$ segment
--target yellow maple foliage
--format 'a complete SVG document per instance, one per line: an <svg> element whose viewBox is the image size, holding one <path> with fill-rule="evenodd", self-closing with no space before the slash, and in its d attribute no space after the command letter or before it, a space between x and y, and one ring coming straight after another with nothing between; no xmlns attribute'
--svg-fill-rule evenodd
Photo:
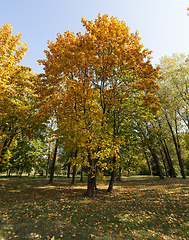
<svg viewBox="0 0 189 240"><path fill-rule="evenodd" d="M21 43L21 32L14 36L12 34L12 26L7 22L0 30L0 111L0 163L6 163L11 156L11 150L16 144L16 136L18 137L21 132L23 136L28 129L31 135L34 130L31 126L35 123L35 119L33 116L35 109L34 101L35 95L35 80L36 76L32 73L30 68L23 66L19 64L25 53L27 49L27 43Z"/></svg>
<svg viewBox="0 0 189 240"><path fill-rule="evenodd" d="M119 163L119 149L123 143L120 120L130 107L125 108L129 99L136 99L135 103L147 108L156 110L158 107L158 101L152 92L158 88L155 80L158 76L158 69L153 68L151 62L151 51L145 49L140 42L140 38L138 32L129 34L129 29L123 21L119 21L116 17L110 17L106 14L102 15L99 14L95 21L88 21L83 18L82 23L86 30L84 36L80 33L75 34L67 31L63 35L58 32L56 42L48 42L49 51L45 50L46 60L39 60L39 63L44 65L45 73L40 76L39 81L39 92L42 102L40 113L44 116L46 112L56 112L58 130L57 131L58 136L64 143L65 149L69 150L78 149L78 156L74 161L82 160L89 168L89 176L95 177L95 166L103 166L111 157L115 160L109 162L110 169L114 169Z"/></svg>

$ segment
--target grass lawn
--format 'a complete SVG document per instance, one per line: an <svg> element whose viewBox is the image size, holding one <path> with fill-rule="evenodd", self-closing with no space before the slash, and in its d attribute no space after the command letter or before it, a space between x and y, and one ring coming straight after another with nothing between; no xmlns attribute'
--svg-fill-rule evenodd
<svg viewBox="0 0 189 240"><path fill-rule="evenodd" d="M54 186L47 185L47 180L40 178L33 179L31 178L0 178L0 240L15 239L47 239L51 240L64 239L76 239L80 240L91 239L108 239L106 240L123 239L189 239L189 179L168 179L160 180L156 177L126 178L121 182L115 182L113 194L107 194L108 181L97 183L98 190L93 200L82 197L86 190L86 182L81 183L78 178L74 186L70 185L71 179L60 178L54 179Z"/></svg>

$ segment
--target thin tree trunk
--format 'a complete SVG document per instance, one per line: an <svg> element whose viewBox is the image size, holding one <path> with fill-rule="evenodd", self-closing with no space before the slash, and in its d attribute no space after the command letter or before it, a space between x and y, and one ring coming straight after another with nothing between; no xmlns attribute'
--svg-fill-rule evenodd
<svg viewBox="0 0 189 240"><path fill-rule="evenodd" d="M175 171L173 165L169 151L167 144L165 140L165 139L160 137L160 141L164 152L168 165L170 178L171 177L176 177ZM159 123L159 127L161 131L162 134L162 129L160 121Z"/></svg>
<svg viewBox="0 0 189 240"><path fill-rule="evenodd" d="M151 167L150 162L148 158L147 154L144 150L144 153L147 163L149 171L151 176L153 175Z"/></svg>
<svg viewBox="0 0 189 240"><path fill-rule="evenodd" d="M95 171L95 182L94 189L97 190L97 184L96 183L98 170L98 166L96 166Z"/></svg>
<svg viewBox="0 0 189 240"><path fill-rule="evenodd" d="M114 168L111 174L111 177L108 189L107 191L111 193L113 191L113 187L116 175L116 172ZM113 160L113 161L114 166L116 162L116 158L114 155Z"/></svg>
<svg viewBox="0 0 189 240"><path fill-rule="evenodd" d="M114 169L111 174L111 178L108 189L107 191L111 193L113 191L113 187L116 175L116 171Z"/></svg>
<svg viewBox="0 0 189 240"><path fill-rule="evenodd" d="M71 163L68 164L67 179L68 178L70 178L70 173L71 167Z"/></svg>
<svg viewBox="0 0 189 240"><path fill-rule="evenodd" d="M73 165L72 179L72 180L71 184L74 185L75 183L76 169L76 165Z"/></svg>
<svg viewBox="0 0 189 240"><path fill-rule="evenodd" d="M169 177L169 174L168 173L166 164L162 151L160 149L160 152L163 163L166 175L166 177Z"/></svg>
<svg viewBox="0 0 189 240"><path fill-rule="evenodd" d="M165 154L168 164L169 169L170 177L176 177L175 171L173 165L169 151L167 144L165 140L166 139L163 139L163 143L162 144L163 150Z"/></svg>
<svg viewBox="0 0 189 240"><path fill-rule="evenodd" d="M119 167L119 170L118 181L121 181L122 175L122 167Z"/></svg>
<svg viewBox="0 0 189 240"><path fill-rule="evenodd" d="M19 178L23 177L22 176L23 171L22 169L19 175Z"/></svg>
<svg viewBox="0 0 189 240"><path fill-rule="evenodd" d="M154 149L150 147L149 148L149 149L156 164L156 165L160 179L164 179L164 178L161 167L159 161L158 157L156 153L155 149Z"/></svg>
<svg viewBox="0 0 189 240"><path fill-rule="evenodd" d="M72 180L71 184L74 185L75 183L76 169L76 165L77 164L73 165L73 169ZM76 149L74 158L76 159L77 155L77 151L78 152Z"/></svg>
<svg viewBox="0 0 189 240"><path fill-rule="evenodd" d="M13 169L9 168L7 171L7 177L10 177L11 171Z"/></svg>
<svg viewBox="0 0 189 240"><path fill-rule="evenodd" d="M82 183L83 179L83 166L81 166L81 170L79 171L81 171L81 175L80 180Z"/></svg>
<svg viewBox="0 0 189 240"><path fill-rule="evenodd" d="M58 144L58 140L57 138L55 145L54 153L52 165L51 170L49 182L49 184L52 184L53 182L54 173L54 169L56 161L57 152Z"/></svg>
<svg viewBox="0 0 189 240"><path fill-rule="evenodd" d="M181 155L180 143L179 145L178 143L177 148L177 153L179 161L179 165L181 170L181 174L183 179L186 179L186 174L185 174L183 161Z"/></svg>
<svg viewBox="0 0 189 240"><path fill-rule="evenodd" d="M48 159L47 166L45 179L46 178L47 180L49 172L50 160L50 149L51 145L49 141L49 148Z"/></svg>
<svg viewBox="0 0 189 240"><path fill-rule="evenodd" d="M71 170L71 163L68 164L67 178L70 178ZM73 152L71 150L70 154L70 158L73 158Z"/></svg>
<svg viewBox="0 0 189 240"><path fill-rule="evenodd" d="M0 164L3 160L3 158L6 152L10 146L10 144L11 144L14 137L14 135L9 138L9 137L6 138L4 143L3 146L0 156Z"/></svg>
<svg viewBox="0 0 189 240"><path fill-rule="evenodd" d="M120 126L120 112L119 110L118 119L118 123L117 125L116 116L116 112L114 109L114 124L113 131L114 137L117 136L119 136ZM114 167L112 172L110 181L109 186L107 190L107 191L111 193L113 191L113 187L116 175L116 171ZM116 156L113 156L113 165L115 168L116 159Z"/></svg>
<svg viewBox="0 0 189 240"><path fill-rule="evenodd" d="M186 175L185 174L183 162L181 156L181 152L180 145L177 141L171 125L168 119L167 114L166 116L167 122L171 132L175 147L177 155L178 161L179 161L180 171L183 179L186 179Z"/></svg>

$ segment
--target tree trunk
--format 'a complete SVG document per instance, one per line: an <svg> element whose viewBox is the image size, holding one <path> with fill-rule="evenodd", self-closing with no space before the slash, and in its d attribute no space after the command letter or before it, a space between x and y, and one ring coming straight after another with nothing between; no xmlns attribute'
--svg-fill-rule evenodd
<svg viewBox="0 0 189 240"><path fill-rule="evenodd" d="M51 170L49 182L49 184L52 184L54 175L54 169L56 161L57 152L58 144L58 138L56 141L54 152L53 160Z"/></svg>
<svg viewBox="0 0 189 240"><path fill-rule="evenodd" d="M95 178L97 177L91 177L91 174L88 174L88 178L87 191L86 190L85 196L91 199L93 198L94 191L95 185Z"/></svg>
<svg viewBox="0 0 189 240"><path fill-rule="evenodd" d="M68 164L67 179L68 178L70 178L70 173L71 167L71 163Z"/></svg>
<svg viewBox="0 0 189 240"><path fill-rule="evenodd" d="M186 179L186 177L184 169L183 161L181 157L181 151L179 142L177 141L171 125L168 119L167 114L166 116L167 122L171 132L175 147L177 155L178 161L179 161L180 171L183 179Z"/></svg>
<svg viewBox="0 0 189 240"><path fill-rule="evenodd" d="M165 154L168 164L169 171L170 177L176 177L175 171L173 165L169 151L167 144L165 140L166 139L163 139L163 143L162 144L163 150Z"/></svg>
<svg viewBox="0 0 189 240"><path fill-rule="evenodd" d="M150 147L149 148L149 149L156 164L156 165L160 179L164 179L164 178L161 167L159 161L158 157L156 153L155 149L154 149Z"/></svg>
<svg viewBox="0 0 189 240"><path fill-rule="evenodd" d="M98 170L98 166L96 166L95 171L95 182L94 189L97 190L97 184L96 183Z"/></svg>
<svg viewBox="0 0 189 240"><path fill-rule="evenodd" d="M148 158L147 154L144 150L144 153L147 163L149 171L151 176L153 175L151 167L150 162Z"/></svg>
<svg viewBox="0 0 189 240"><path fill-rule="evenodd" d="M72 181L71 183L72 185L75 184L76 168L76 163L74 166L73 164L73 168ZM74 159L75 157L75 160L77 156L77 152L78 152L76 148L75 153Z"/></svg>
<svg viewBox="0 0 189 240"><path fill-rule="evenodd" d="M94 188L95 190L96 179L96 166L94 170L95 172L91 172L91 170L94 165L92 163L90 152L88 152L88 160L90 167L89 166L88 177L87 190L85 194L86 197L88 197L92 199L93 198Z"/></svg>
<svg viewBox="0 0 189 240"><path fill-rule="evenodd" d="M114 168L111 174L111 177L108 189L107 191L111 193L113 191L113 187L116 175L116 172ZM114 155L113 160L113 161L114 166L116 162L116 158Z"/></svg>
<svg viewBox="0 0 189 240"><path fill-rule="evenodd" d="M74 165L73 168L72 176L72 180L71 184L74 185L75 183L76 169L76 165Z"/></svg>
<svg viewBox="0 0 189 240"><path fill-rule="evenodd" d="M166 175L166 177L169 177L169 174L168 173L166 164L162 151L160 149L160 152L163 163Z"/></svg>
<svg viewBox="0 0 189 240"><path fill-rule="evenodd" d="M23 171L22 169L19 175L19 178L23 177L22 176Z"/></svg>
<svg viewBox="0 0 189 240"><path fill-rule="evenodd" d="M107 191L111 193L113 191L113 187L116 175L116 171L114 169L111 174L111 178L108 189Z"/></svg>
<svg viewBox="0 0 189 240"><path fill-rule="evenodd" d="M119 170L118 181L121 181L122 175L122 167L119 167Z"/></svg>
<svg viewBox="0 0 189 240"><path fill-rule="evenodd" d="M49 142L49 148L48 159L47 166L45 179L46 178L47 180L49 172L50 160L50 144Z"/></svg>
<svg viewBox="0 0 189 240"><path fill-rule="evenodd" d="M6 152L10 146L14 137L14 135L9 138L9 137L6 138L4 143L3 146L0 156L0 164L3 160L3 158Z"/></svg>
<svg viewBox="0 0 189 240"><path fill-rule="evenodd" d="M80 180L82 183L83 179L83 166L81 166L81 170L79 171L81 171L81 175Z"/></svg>
<svg viewBox="0 0 189 240"><path fill-rule="evenodd" d="M11 168L10 167L7 171L7 177L10 177L11 172Z"/></svg>
<svg viewBox="0 0 189 240"><path fill-rule="evenodd" d="M165 156L168 164L169 172L170 177L176 177L175 171L173 165L169 151L167 144L164 138L160 138L160 140ZM162 129L160 121L159 124L160 130ZM167 119L167 116L166 117ZM161 132L162 134L162 131Z"/></svg>
<svg viewBox="0 0 189 240"><path fill-rule="evenodd" d="M179 164L181 172L182 178L185 179L186 179L186 174L185 174L183 161L181 155L180 143L179 145L178 143L177 148L177 155L179 160Z"/></svg>

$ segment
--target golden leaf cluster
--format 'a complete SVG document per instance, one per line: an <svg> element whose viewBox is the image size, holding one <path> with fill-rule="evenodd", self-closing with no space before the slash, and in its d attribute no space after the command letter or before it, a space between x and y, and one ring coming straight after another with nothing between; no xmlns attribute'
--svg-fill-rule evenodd
<svg viewBox="0 0 189 240"><path fill-rule="evenodd" d="M63 35L58 32L56 42L48 41L48 50L45 51L46 59L38 62L44 66L45 73L40 76L40 84L39 92L43 103L40 110L44 113L53 111L57 119L57 136L63 140L66 151L70 151L77 149L79 153L77 159L85 159L90 153L90 159L96 160L93 164L99 164L96 162L113 157L119 158L119 151L121 143L120 119L124 117L129 98L131 103L133 98L141 101L140 106L148 108L155 109L159 102L152 92L158 88L155 80L158 76L158 69L153 68L151 64L151 51L145 49L140 42L140 38L138 32L129 34L129 29L123 21L119 21L117 18L99 14L95 21L88 21L83 18L81 21L86 30L84 36L80 32L76 34L66 31ZM81 153L82 157L78 157Z"/></svg>

